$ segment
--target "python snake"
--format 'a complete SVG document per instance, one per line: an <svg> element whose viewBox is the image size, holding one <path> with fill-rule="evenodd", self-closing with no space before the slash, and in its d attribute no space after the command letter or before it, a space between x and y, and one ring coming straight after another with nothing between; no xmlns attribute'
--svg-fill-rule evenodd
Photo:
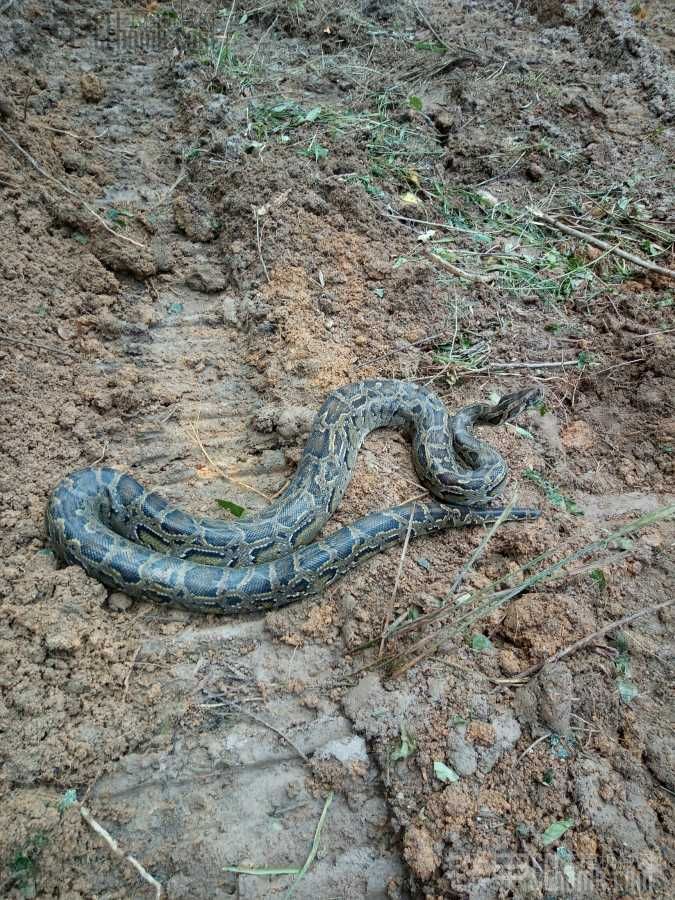
<svg viewBox="0 0 675 900"><path fill-rule="evenodd" d="M363 560L409 536L415 537L447 528L494 522L504 510L486 505L499 492L507 476L507 465L495 449L469 432L472 425L502 425L541 399L541 392L534 388L507 395L496 404L472 404L451 417L439 397L424 387L397 380L371 380L343 387L329 395L316 417L294 477L277 499L263 511L235 522L192 517L141 486L133 477L109 468L84 468L65 477L50 495L46 517L48 535L55 552L65 563L81 565L92 577L127 594L206 613L241 613L273 608L317 594ZM348 485L360 446L371 431L383 427L399 427L412 435L414 465L419 478L435 499L416 501L369 514L311 544L339 504ZM536 519L537 510L512 508L508 520Z"/></svg>

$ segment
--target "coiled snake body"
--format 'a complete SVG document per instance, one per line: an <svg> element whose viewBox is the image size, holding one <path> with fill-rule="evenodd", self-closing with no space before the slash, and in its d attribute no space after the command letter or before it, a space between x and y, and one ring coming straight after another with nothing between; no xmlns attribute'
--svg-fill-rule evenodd
<svg viewBox="0 0 675 900"><path fill-rule="evenodd" d="M496 405L476 404L463 408L451 419L442 401L426 388L396 380L373 380L346 386L330 394L318 413L294 477L276 501L260 513L234 522L192 517L141 486L133 477L108 468L85 468L65 477L52 492L46 514L47 531L56 554L68 563L77 563L100 582L129 594L202 612L233 613L277 607L318 593L363 560L410 535L414 537L447 528L494 522L503 510L486 505L501 489L507 474L506 463L492 447L469 432L473 424L504 424L541 398L536 388L504 396ZM437 499L417 501L370 514L311 544L341 501L350 479L357 453L368 432L381 427L399 427L412 434L414 466L421 481ZM539 514L534 510L513 508L509 520L534 519Z"/></svg>

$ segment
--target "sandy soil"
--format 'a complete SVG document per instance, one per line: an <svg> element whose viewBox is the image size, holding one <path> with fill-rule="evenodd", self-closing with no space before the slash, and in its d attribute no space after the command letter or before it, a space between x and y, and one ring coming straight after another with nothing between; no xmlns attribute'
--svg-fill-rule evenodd
<svg viewBox="0 0 675 900"><path fill-rule="evenodd" d="M673 525L652 515L673 502L673 296L673 246L672 158L674 29L667 3L591 0L260 3L57 3L0 2L0 362L1 382L0 568L0 896L79 898L153 897L155 892L83 822L79 803L159 881L167 897L443 898L667 896L675 870L672 729L673 606L659 609L524 678L518 675L624 616L671 600ZM438 536L383 554L315 600L262 616L224 621L113 596L77 568L61 568L45 543L43 516L49 490L68 470L102 462L126 469L188 510L215 512L219 498L256 510L285 483L297 461L312 414L331 387L370 376L413 378L432 384L452 408L535 382L546 388L545 408L490 438L508 460L519 501L542 508L539 522L501 527L453 597L450 585L484 535L474 530ZM404 437L383 431L370 436L333 528L366 512L420 495ZM580 559L559 580L539 581L453 635L441 630L466 609L457 600L494 582L503 588L522 579L525 563L546 552L556 561L646 516L640 530ZM326 806L317 854L303 877L241 875L225 867L302 867ZM642 267L538 219L533 208L652 264ZM378 667L378 647L388 619L400 628L387 642ZM421 657L414 641L434 635Z"/></svg>

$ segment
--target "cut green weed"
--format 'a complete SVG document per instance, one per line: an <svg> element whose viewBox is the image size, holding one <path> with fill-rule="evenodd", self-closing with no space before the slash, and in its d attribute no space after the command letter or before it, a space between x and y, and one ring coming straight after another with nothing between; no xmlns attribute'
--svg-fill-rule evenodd
<svg viewBox="0 0 675 900"><path fill-rule="evenodd" d="M230 501L223 499L216 499L216 504L221 508L229 512L236 517L242 517L246 511L244 507Z"/></svg>
<svg viewBox="0 0 675 900"><path fill-rule="evenodd" d="M523 476L534 483L541 488L549 502L556 508L570 513L571 515L580 516L584 515L583 510L580 509L573 500L563 495L556 486L545 478L539 473L531 469L524 469Z"/></svg>
<svg viewBox="0 0 675 900"><path fill-rule="evenodd" d="M619 631L614 638L614 644L617 654L614 660L614 664L616 672L616 683L618 692L621 700L624 704L628 704L638 696L639 691L637 685L631 680L632 672L632 666L630 658L628 642L625 635Z"/></svg>
<svg viewBox="0 0 675 900"><path fill-rule="evenodd" d="M334 798L334 794L331 790L326 799L315 832L312 844L308 855L302 867L260 867L252 868L233 866L225 867L225 871L236 874L267 877L282 875L292 875L296 876L293 882L287 891L285 897L290 898L295 891L298 885L311 866L318 852L321 835L329 810Z"/></svg>
<svg viewBox="0 0 675 900"><path fill-rule="evenodd" d="M37 896L37 887L36 882L39 865L39 858L48 841L47 835L42 832L36 832L28 838L21 848L14 852L9 861L8 866L10 881L20 892L24 898L33 898Z"/></svg>
<svg viewBox="0 0 675 900"><path fill-rule="evenodd" d="M387 657L380 657L363 668L368 669L383 666L396 676L446 646L450 641L468 632L486 618L524 592L546 581L550 583L586 573L598 567L598 555L606 554L609 549L623 549L629 536L660 521L675 519L675 504L648 514L542 568L542 564L554 555L553 549L523 563L518 574L505 573L481 589L460 595L452 602L452 597L441 607L420 617L413 622L403 623L392 633L391 637L401 637L429 625L436 625L451 617L451 624L446 624L419 639L404 649ZM604 568L623 555L615 555L612 559L602 558Z"/></svg>

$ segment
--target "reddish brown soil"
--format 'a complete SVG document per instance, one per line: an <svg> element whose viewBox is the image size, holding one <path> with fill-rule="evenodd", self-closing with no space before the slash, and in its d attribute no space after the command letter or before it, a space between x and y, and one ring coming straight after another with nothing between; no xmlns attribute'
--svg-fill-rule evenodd
<svg viewBox="0 0 675 900"><path fill-rule="evenodd" d="M539 522L501 527L464 584L478 590L548 550L556 560L673 501L673 280L532 221L532 205L672 271L673 27L664 4L601 0L372 2L239 4L214 23L207 3L0 3L0 369L1 376L0 575L0 895L9 897L112 898L154 896L130 865L114 857L64 798L68 790L174 897L282 897L293 878L234 875L225 866L302 866L329 790L335 791L314 863L295 889L295 897L666 897L673 877L672 606L590 644L524 682L513 677L617 619L671 599L672 525L655 522L559 581L539 583L396 677L374 664L385 620L435 611L482 534L469 530L426 539L408 547L392 604L401 550L385 552L314 601L235 623L134 602L110 593L75 567L61 568L46 545L42 518L50 489L71 469L103 462L127 469L187 509L214 511L217 497L257 510L291 475L314 410L332 387L368 376L415 378L431 384L453 408L534 382L546 388L545 410L488 437L507 458L520 501L543 509ZM420 494L403 436L383 431L369 437L335 524ZM523 471L537 471L584 515L551 504ZM487 341L484 361L467 370L447 353ZM388 643L401 653L432 627ZM500 368L499 363L562 362L562 367ZM487 279L457 278L428 249L452 265ZM568 829L547 844L545 830L564 820ZM441 781L438 762L456 771L459 781ZM530 258L538 278L521 275Z"/></svg>

